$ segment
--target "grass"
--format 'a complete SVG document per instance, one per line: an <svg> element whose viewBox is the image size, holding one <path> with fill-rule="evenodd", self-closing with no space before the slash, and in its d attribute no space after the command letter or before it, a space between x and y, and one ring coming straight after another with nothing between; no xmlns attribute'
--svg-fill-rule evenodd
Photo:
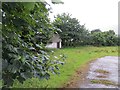
<svg viewBox="0 0 120 90"><path fill-rule="evenodd" d="M117 84L115 84L115 83L108 80L98 80L94 79L90 81L93 83L91 84L99 84L110 85L117 86Z"/></svg>
<svg viewBox="0 0 120 90"><path fill-rule="evenodd" d="M2 88L2 80L0 80L0 88Z"/></svg>
<svg viewBox="0 0 120 90"><path fill-rule="evenodd" d="M107 78L105 77L107 76L99 75L95 77L102 78Z"/></svg>
<svg viewBox="0 0 120 90"><path fill-rule="evenodd" d="M105 70L98 69L96 70L95 71L95 72L105 74L109 74L109 72Z"/></svg>
<svg viewBox="0 0 120 90"><path fill-rule="evenodd" d="M101 57L108 56L118 56L118 47L93 47L91 46L89 47L85 46L87 47L83 47L69 48L57 49L55 50L55 54L56 56L64 53L67 57L64 65L62 66L60 66L60 73L62 74L58 75L51 74L51 78L48 80L40 80L36 78L29 79L24 82L25 83L21 84L17 81L15 81L14 85L11 87L18 88L44 88L42 87L51 88L59 88L64 86L70 79L81 66L89 62L90 61L94 60Z"/></svg>

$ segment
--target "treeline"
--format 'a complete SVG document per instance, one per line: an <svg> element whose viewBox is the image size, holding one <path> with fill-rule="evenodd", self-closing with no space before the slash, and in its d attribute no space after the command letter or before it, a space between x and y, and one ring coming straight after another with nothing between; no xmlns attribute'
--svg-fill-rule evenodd
<svg viewBox="0 0 120 90"><path fill-rule="evenodd" d="M62 31L58 31L58 33L60 36L62 40L62 46L65 47L74 46L72 47L79 46L89 45L98 46L112 46L119 45L119 41L120 39L115 33L113 30L105 31L103 32L99 29L92 30L90 33L90 31L86 29L85 25L80 25L80 21L79 23L78 19L74 18L72 18L70 14L62 13L64 14L59 15L61 14L59 14L56 16L54 22L53 20L53 25L57 28L61 30Z"/></svg>
<svg viewBox="0 0 120 90"><path fill-rule="evenodd" d="M102 32L101 30L97 29L92 31L91 30L89 38L91 39L89 44L91 45L100 46L115 46L120 45L120 42L119 44L120 41L119 42L120 39L115 33L113 30L106 31Z"/></svg>

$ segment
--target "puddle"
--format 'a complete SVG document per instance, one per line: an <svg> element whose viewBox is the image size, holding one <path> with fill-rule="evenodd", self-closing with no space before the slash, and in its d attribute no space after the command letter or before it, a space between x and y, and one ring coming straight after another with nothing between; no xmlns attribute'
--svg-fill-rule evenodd
<svg viewBox="0 0 120 90"><path fill-rule="evenodd" d="M90 69L86 78L87 81L82 85L81 84L81 88L87 88L85 87L90 88L115 88L119 87L115 85L118 85L118 57L112 56L105 56L107 57L100 58L98 59L94 62L90 64ZM106 84L102 82L105 81L103 82L108 81L105 83L108 83L108 85L104 85ZM91 80L97 80L93 82L95 83L90 82L92 81ZM96 82L99 81L101 83ZM113 85L111 84L114 83Z"/></svg>

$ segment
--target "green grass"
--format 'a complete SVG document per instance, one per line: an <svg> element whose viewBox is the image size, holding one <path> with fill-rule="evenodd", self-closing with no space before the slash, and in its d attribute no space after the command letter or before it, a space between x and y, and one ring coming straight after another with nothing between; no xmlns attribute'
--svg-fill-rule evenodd
<svg viewBox="0 0 120 90"><path fill-rule="evenodd" d="M70 80L71 77L75 74L76 70L80 68L83 65L92 60L94 60L101 57L106 56L118 56L118 47L95 47L89 46L91 47L83 47L69 48L59 49L55 50L55 54L58 55L62 53L62 54L64 53L67 57L64 65L62 66L60 66L60 73L61 73L60 75L56 75L52 74L50 79L48 80L40 80L35 78L26 80L23 84L21 84L17 81L16 80L13 86L13 87L18 88L31 88L29 87L38 88L44 88L42 87L51 88L59 88L61 87Z"/></svg>
<svg viewBox="0 0 120 90"><path fill-rule="evenodd" d="M2 88L2 80L0 80L0 88Z"/></svg>
<svg viewBox="0 0 120 90"><path fill-rule="evenodd" d="M105 74L109 74L109 72L105 70L98 69L94 71L100 73Z"/></svg>
<svg viewBox="0 0 120 90"><path fill-rule="evenodd" d="M108 80L96 80L94 79L90 81L94 84L99 84L110 85L117 86L117 84L115 84L115 83Z"/></svg>

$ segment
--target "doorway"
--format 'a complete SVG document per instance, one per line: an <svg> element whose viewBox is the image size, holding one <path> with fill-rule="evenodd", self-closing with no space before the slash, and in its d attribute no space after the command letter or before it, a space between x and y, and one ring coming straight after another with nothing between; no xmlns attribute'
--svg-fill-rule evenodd
<svg viewBox="0 0 120 90"><path fill-rule="evenodd" d="M57 48L60 48L60 42L57 42Z"/></svg>

